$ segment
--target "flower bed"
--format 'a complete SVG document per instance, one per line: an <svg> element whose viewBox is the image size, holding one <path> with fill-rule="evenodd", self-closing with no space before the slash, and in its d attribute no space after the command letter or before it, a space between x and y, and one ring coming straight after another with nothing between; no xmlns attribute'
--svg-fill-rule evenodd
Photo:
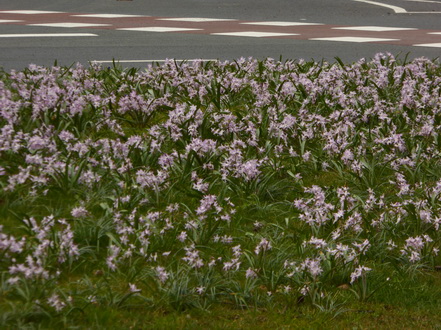
<svg viewBox="0 0 441 330"><path fill-rule="evenodd" d="M356 299L369 300L377 290L402 275L420 269L429 271L439 265L441 188L440 138L441 116L441 64L423 58L400 64L393 56L380 54L370 61L361 60L353 64L243 59L232 62L167 63L144 70L76 66L45 68L34 66L20 72L1 73L0 88L0 216L0 260L1 284L0 299L9 311L24 305L28 313L54 315L86 309L89 304L119 308L135 305L145 308L185 309L227 303L242 307L305 303L324 307L332 299L339 301L339 290L347 287Z"/></svg>

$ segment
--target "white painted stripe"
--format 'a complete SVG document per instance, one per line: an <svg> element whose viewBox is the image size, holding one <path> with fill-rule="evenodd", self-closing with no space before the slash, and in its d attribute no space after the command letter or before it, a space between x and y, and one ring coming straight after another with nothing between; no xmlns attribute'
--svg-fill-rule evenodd
<svg viewBox="0 0 441 330"><path fill-rule="evenodd" d="M0 19L0 23L11 23L20 22L24 22L21 20L10 20Z"/></svg>
<svg viewBox="0 0 441 330"><path fill-rule="evenodd" d="M370 42L394 41L401 40L399 39L391 39L379 38L359 37L330 37L326 38L312 38L308 40L317 41L328 41L349 42L355 42L359 43Z"/></svg>
<svg viewBox="0 0 441 330"><path fill-rule="evenodd" d="M275 21L264 21L260 22L249 22L241 23L239 24L250 25L254 25L273 26L285 26L283 27L290 26L297 26L316 25L324 25L321 23L315 23L297 22L293 22Z"/></svg>
<svg viewBox="0 0 441 330"><path fill-rule="evenodd" d="M441 35L441 32L430 32L427 34L440 35Z"/></svg>
<svg viewBox="0 0 441 330"><path fill-rule="evenodd" d="M173 32L188 31L192 31L201 30L203 29L187 28L167 27L138 27L134 28L121 28L116 30L127 31L132 31L151 32Z"/></svg>
<svg viewBox="0 0 441 330"><path fill-rule="evenodd" d="M215 33L211 33L211 35L229 36L248 37L270 37L289 36L295 36L300 34L288 33L278 33L262 32L248 31L246 32L235 32Z"/></svg>
<svg viewBox="0 0 441 330"><path fill-rule="evenodd" d="M140 17L149 17L151 16L135 15L117 14L82 14L78 15L71 15L69 16L76 17L81 17L100 18L121 18Z"/></svg>
<svg viewBox="0 0 441 330"><path fill-rule="evenodd" d="M363 0L353 0L353 1L365 3L388 8L394 10L395 13L407 13L406 9L399 7L382 3L373 1Z"/></svg>
<svg viewBox="0 0 441 330"><path fill-rule="evenodd" d="M0 38L15 38L34 37L81 37L98 36L97 34L85 33L47 33L45 34L0 34Z"/></svg>
<svg viewBox="0 0 441 330"><path fill-rule="evenodd" d="M341 30L345 30L364 31L382 32L395 31L414 30L418 30L415 28L411 28L391 27L371 26L350 26L348 27L339 27L333 28L331 29Z"/></svg>
<svg viewBox="0 0 441 330"><path fill-rule="evenodd" d="M111 63L115 62L116 63L147 63L158 62L162 63L167 61L169 60L165 60L152 59L148 60L95 60L91 62L104 63ZM170 59L177 62L190 62L199 61L206 62L213 61L217 61L217 59Z"/></svg>
<svg viewBox="0 0 441 330"><path fill-rule="evenodd" d="M228 21L236 21L236 19L225 19L207 18L161 18L155 20L170 21L189 22L209 22Z"/></svg>
<svg viewBox="0 0 441 330"><path fill-rule="evenodd" d="M404 0L407 1L417 2L424 3L432 3L441 4L441 1L437 1L425 0Z"/></svg>
<svg viewBox="0 0 441 330"><path fill-rule="evenodd" d="M105 24L85 23L77 23L65 22L61 22L59 23L47 23L29 24L26 25L30 26L34 26L51 27L55 27L72 28L91 27L110 26L112 25L110 24Z"/></svg>
<svg viewBox="0 0 441 330"><path fill-rule="evenodd" d="M12 10L8 11L0 11L0 13L15 14L50 14L63 13L65 12L53 11L48 11L30 10Z"/></svg>
<svg viewBox="0 0 441 330"><path fill-rule="evenodd" d="M429 43L427 44L415 44L412 46L423 47L428 47L441 48L441 43Z"/></svg>

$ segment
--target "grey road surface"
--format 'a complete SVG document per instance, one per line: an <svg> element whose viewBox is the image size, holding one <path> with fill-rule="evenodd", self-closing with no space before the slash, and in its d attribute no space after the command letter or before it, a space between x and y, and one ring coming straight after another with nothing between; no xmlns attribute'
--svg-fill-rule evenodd
<svg viewBox="0 0 441 330"><path fill-rule="evenodd" d="M94 60L107 62L114 59L126 66L144 66L146 61L161 60L166 58L189 59L193 58L232 60L240 57L296 59L300 58L332 61L337 56L347 62L355 61L363 57L369 59L379 52L388 52L403 57L408 53L411 58L423 56L430 58L441 56L441 0L260 0L93 0L22 0L12 1L0 0L0 65L7 69L21 69L31 63L42 65L52 65L56 59L59 64L69 65L75 62L87 63ZM68 27L59 25L79 20L80 14L120 14L150 16L148 31L134 31L126 28L132 19L127 18L121 23L119 18L105 18L85 19L91 24L102 24L95 27ZM176 27L177 22L157 19L205 18L238 20L237 24L229 28L228 21L220 23L215 32L204 32L200 24L209 27L211 23L191 23L192 31L159 33L150 27ZM312 25L300 33L292 27L282 31L282 27L271 27L267 22L278 22L317 23L317 31ZM17 10L57 11L69 16L43 16L34 22L38 15L24 13ZM257 37L246 35L233 36L225 34L237 32L239 28L243 31L277 32L277 36L267 35ZM392 27L403 30L388 32L368 31L373 27ZM242 22L266 22L264 26L243 24ZM117 28L117 24L126 24L121 31ZM136 28L145 26L137 22ZM357 26L363 30L357 32Z"/></svg>

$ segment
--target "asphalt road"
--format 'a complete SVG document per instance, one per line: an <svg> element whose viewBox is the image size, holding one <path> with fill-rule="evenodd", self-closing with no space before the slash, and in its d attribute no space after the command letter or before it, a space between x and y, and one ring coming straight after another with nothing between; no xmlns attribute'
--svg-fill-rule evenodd
<svg viewBox="0 0 441 330"><path fill-rule="evenodd" d="M389 52L403 57L408 53L411 58L423 56L430 58L441 56L441 0L235 0L134 0L130 1L104 0L44 0L22 0L12 1L0 0L0 65L7 69L21 69L31 63L42 65L52 65L56 59L59 64L69 65L75 62L87 63L94 60L103 61L119 60L125 66L143 66L148 61L168 58L189 59L193 58L232 60L241 57L297 59L299 58L332 61L337 56L350 63L363 57L369 59L379 52ZM77 14L120 14L150 16L150 18L80 18ZM171 21L167 19L190 18L229 19L237 21L201 22ZM18 10L58 11L66 14L25 14L21 12L7 13ZM58 24L81 21L90 24L102 24L98 26L65 27ZM282 27L279 22L314 23L318 25L293 26ZM183 28L188 30L156 33L158 28ZM372 31L372 27L394 27L395 32ZM133 31L142 27L148 31ZM240 33L233 37L227 33Z"/></svg>

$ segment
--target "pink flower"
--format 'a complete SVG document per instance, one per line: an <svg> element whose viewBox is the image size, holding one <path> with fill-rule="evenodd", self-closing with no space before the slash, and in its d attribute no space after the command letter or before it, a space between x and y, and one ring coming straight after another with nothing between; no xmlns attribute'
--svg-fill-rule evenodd
<svg viewBox="0 0 441 330"><path fill-rule="evenodd" d="M72 209L71 214L74 218L81 218L85 217L89 215L89 212L82 206L78 207L76 207Z"/></svg>
<svg viewBox="0 0 441 330"><path fill-rule="evenodd" d="M351 279L350 283L353 284L356 280L362 276L363 276L368 272L372 270L373 269L363 266L359 266L350 275Z"/></svg>
<svg viewBox="0 0 441 330"><path fill-rule="evenodd" d="M66 303L60 300L60 297L56 294L54 293L52 296L47 299L47 303L48 302L50 306L54 307L57 312L59 312L65 308L66 307Z"/></svg>
<svg viewBox="0 0 441 330"><path fill-rule="evenodd" d="M141 292L141 289L138 289L135 284L129 283L130 292L134 293Z"/></svg>
<svg viewBox="0 0 441 330"><path fill-rule="evenodd" d="M156 275L161 283L165 283L169 277L169 273L165 271L165 268L160 266L157 266L155 269Z"/></svg>
<svg viewBox="0 0 441 330"><path fill-rule="evenodd" d="M262 238L258 245L256 247L254 251L256 255L259 255L261 251L263 251L265 252L272 249L272 247L271 242L266 239L267 238Z"/></svg>
<svg viewBox="0 0 441 330"><path fill-rule="evenodd" d="M246 278L248 279L252 279L257 278L257 275L254 269L250 268L248 268L246 272Z"/></svg>

